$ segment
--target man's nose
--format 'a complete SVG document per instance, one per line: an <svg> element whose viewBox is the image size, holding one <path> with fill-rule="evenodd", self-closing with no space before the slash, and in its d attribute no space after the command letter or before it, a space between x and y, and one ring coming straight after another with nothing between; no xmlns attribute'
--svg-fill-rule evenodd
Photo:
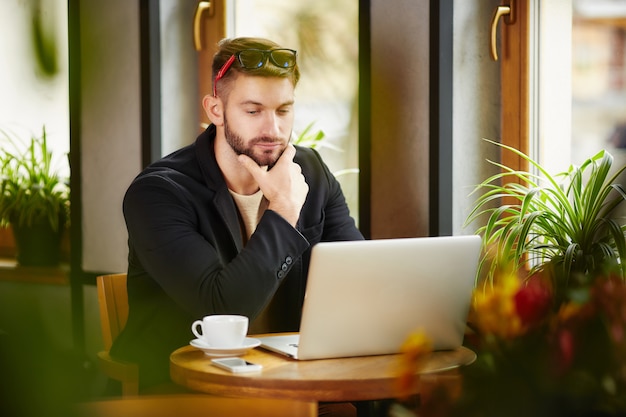
<svg viewBox="0 0 626 417"><path fill-rule="evenodd" d="M272 113L268 113L264 121L263 128L263 134L270 137L278 137L280 134L280 120L276 115Z"/></svg>

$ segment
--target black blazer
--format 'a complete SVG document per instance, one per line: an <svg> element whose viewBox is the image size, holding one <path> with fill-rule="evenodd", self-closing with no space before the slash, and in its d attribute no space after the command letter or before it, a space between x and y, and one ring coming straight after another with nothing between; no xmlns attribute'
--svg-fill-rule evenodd
<svg viewBox="0 0 626 417"><path fill-rule="evenodd" d="M139 363L141 384L146 385L169 380L169 353L186 344L193 338L190 328L193 321L209 314L244 314L252 321L266 308L274 331L296 331L299 325L311 247L321 241L354 240L363 239L350 215L340 186L317 152L311 149L298 147L294 160L301 166L309 189L296 229L275 212L267 210L247 244L243 243L238 211L215 159L214 149L215 127L211 125L194 143L150 165L131 184L124 198L123 209L129 236L128 279L129 317L125 329L115 341L110 353L115 357Z"/></svg>

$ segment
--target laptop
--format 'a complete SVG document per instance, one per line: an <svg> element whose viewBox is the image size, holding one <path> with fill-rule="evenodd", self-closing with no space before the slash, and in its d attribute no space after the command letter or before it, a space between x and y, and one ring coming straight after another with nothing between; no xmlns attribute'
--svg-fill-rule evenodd
<svg viewBox="0 0 626 417"><path fill-rule="evenodd" d="M339 242L323 242L313 246L299 334L293 335L271 335L259 338L263 348L301 360L377 355L398 353L403 343L411 333L421 330L427 334L436 350L455 349L462 345L480 253L481 239L478 235L388 239Z"/></svg>

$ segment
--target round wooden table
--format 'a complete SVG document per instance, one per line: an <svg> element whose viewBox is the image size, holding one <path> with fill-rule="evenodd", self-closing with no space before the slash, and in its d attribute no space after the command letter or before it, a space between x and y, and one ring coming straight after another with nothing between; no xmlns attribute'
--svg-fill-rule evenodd
<svg viewBox="0 0 626 417"><path fill-rule="evenodd" d="M246 396L324 401L360 401L396 398L402 395L418 394L420 390L419 378L415 378L414 386L408 388L408 392L400 393L397 381L403 372L401 354L304 361L295 360L266 350L260 347L252 349L242 356L245 360L264 366L262 372L247 374L234 374L211 365L211 358L202 351L191 346L185 346L173 352L170 357L170 374L174 382L191 390L225 396ZM414 373L419 376L450 371L473 362L476 358L475 353L469 349L462 347L452 351L436 351L422 358Z"/></svg>

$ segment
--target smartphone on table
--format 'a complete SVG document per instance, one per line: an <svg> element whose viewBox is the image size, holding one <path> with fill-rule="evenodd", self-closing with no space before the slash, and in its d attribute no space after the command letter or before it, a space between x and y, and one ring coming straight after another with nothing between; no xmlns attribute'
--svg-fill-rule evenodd
<svg viewBox="0 0 626 417"><path fill-rule="evenodd" d="M262 370L262 365L258 364L251 363L241 358L235 357L231 357L229 358L220 358L211 360L212 364L222 369L224 369L234 373L240 373L257 372Z"/></svg>

